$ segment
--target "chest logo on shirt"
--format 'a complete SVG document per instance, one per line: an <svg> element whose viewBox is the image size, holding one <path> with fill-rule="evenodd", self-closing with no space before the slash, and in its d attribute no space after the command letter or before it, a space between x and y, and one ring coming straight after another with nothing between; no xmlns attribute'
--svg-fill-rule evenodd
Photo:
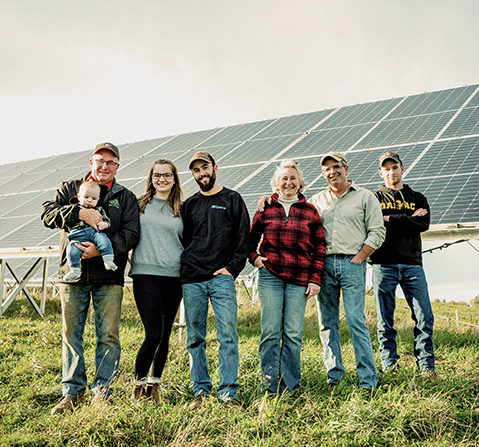
<svg viewBox="0 0 479 447"><path fill-rule="evenodd" d="M118 199L112 199L114 200L110 200L108 204L110 206L112 206L118 209L120 209L120 205Z"/></svg>
<svg viewBox="0 0 479 447"><path fill-rule="evenodd" d="M211 209L212 208L213 209L217 209L226 210L226 207L217 205L212 205Z"/></svg>
<svg viewBox="0 0 479 447"><path fill-rule="evenodd" d="M389 202L387 203L381 202L381 209L395 209L400 210L402 209L415 210L417 204L413 203L409 203L404 201L397 200L394 202Z"/></svg>

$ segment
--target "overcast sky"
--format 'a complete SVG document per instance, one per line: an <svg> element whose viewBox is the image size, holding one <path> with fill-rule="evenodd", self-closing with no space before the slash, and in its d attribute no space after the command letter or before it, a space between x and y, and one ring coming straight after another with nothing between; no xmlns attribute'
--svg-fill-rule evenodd
<svg viewBox="0 0 479 447"><path fill-rule="evenodd" d="M478 83L479 0L100 0L0 0L0 86L1 164L93 148L98 142L109 141L118 144L289 115ZM434 256L435 262L450 266L448 284L454 290L467 284L467 297L479 288L477 274L477 255L471 247L447 249L448 257ZM428 275L435 275L435 264L428 260ZM464 276L455 273L461 266L472 271ZM458 262L450 263L457 250ZM439 294L441 284L434 281Z"/></svg>
<svg viewBox="0 0 479 447"><path fill-rule="evenodd" d="M99 142L106 140L119 144L164 136L359 103L478 83L479 60L477 56L479 4L478 0L200 0L71 1L59 0L0 0L0 108L2 163L92 148Z"/></svg>

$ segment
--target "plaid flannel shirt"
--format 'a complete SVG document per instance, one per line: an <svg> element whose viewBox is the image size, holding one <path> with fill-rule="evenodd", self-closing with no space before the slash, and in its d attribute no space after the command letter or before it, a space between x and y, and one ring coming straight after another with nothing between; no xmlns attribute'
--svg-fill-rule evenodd
<svg viewBox="0 0 479 447"><path fill-rule="evenodd" d="M288 217L287 218L283 207L278 201L278 193L272 195L272 205L266 203L264 212L256 212L251 225L250 236L250 248L249 261L253 265L258 256L269 258L262 263L268 271L287 282L297 285L306 286L311 282L321 286L321 276L324 268L325 246L325 236L320 216L315 206L307 202L302 194L298 194L299 200L291 206ZM263 236L258 255L257 248L262 235Z"/></svg>

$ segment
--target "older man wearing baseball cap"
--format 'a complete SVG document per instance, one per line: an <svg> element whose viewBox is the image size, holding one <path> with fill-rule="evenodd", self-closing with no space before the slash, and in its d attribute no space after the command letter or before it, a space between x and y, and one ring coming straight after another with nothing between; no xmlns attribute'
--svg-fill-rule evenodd
<svg viewBox="0 0 479 447"><path fill-rule="evenodd" d="M370 390L377 386L378 377L375 365L369 330L366 324L365 312L366 260L384 241L385 233L380 207L373 194L347 178L349 167L345 156L339 152L329 152L321 158L322 174L329 184L327 189L311 197L309 201L316 206L320 214L326 234L326 253L322 289L317 298L320 333L324 354L324 359L327 370L327 383L332 386L338 384L345 373L341 358L339 323L339 312L340 294L342 290L343 303L356 359L356 367L359 378L359 387Z"/></svg>
<svg viewBox="0 0 479 447"><path fill-rule="evenodd" d="M95 325L97 337L95 359L96 372L91 387L92 394L96 402L110 401L111 393L110 386L117 375L120 357L119 325L125 267L129 250L137 244L139 239L139 210L136 197L132 192L116 182L115 177L119 167L120 152L116 145L107 142L96 145L90 160L90 171L81 179L63 183L51 201L43 202L41 219L46 227L61 229L60 242L60 261L58 274L63 318L63 396L53 409L51 414L58 414L71 410L83 401L87 385L86 368L83 349L83 336L89 307L91 300L95 313ZM75 245L83 251L81 267L81 277L73 282L63 280L68 270L66 252L69 242L67 238L68 229L83 221L98 230L97 224L103 219L97 210L80 208L77 198L81 182L91 180L100 184L99 205L104 209L111 222L110 228L105 231L112 243L117 270L106 270L95 244L90 241Z"/></svg>

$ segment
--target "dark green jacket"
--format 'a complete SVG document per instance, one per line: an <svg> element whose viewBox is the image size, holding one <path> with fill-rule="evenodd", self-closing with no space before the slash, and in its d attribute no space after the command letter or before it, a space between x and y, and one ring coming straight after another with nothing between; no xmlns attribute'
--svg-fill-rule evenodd
<svg viewBox="0 0 479 447"><path fill-rule="evenodd" d="M104 231L112 243L114 254L114 262L119 268L115 271L105 270L101 256L81 261L81 277L77 283L90 284L124 284L124 272L128 258L128 252L138 244L140 232L138 201L134 194L114 180L111 188L99 205L103 207L111 222L111 226ZM66 257L66 249L69 243L66 236L68 229L78 224L80 207L76 199L78 195L80 184L89 177L90 172L81 180L64 182L56 192L52 200L42 203L42 209L41 220L46 227L53 229L57 228L61 229L60 242L60 261L58 275L60 281L69 270Z"/></svg>

